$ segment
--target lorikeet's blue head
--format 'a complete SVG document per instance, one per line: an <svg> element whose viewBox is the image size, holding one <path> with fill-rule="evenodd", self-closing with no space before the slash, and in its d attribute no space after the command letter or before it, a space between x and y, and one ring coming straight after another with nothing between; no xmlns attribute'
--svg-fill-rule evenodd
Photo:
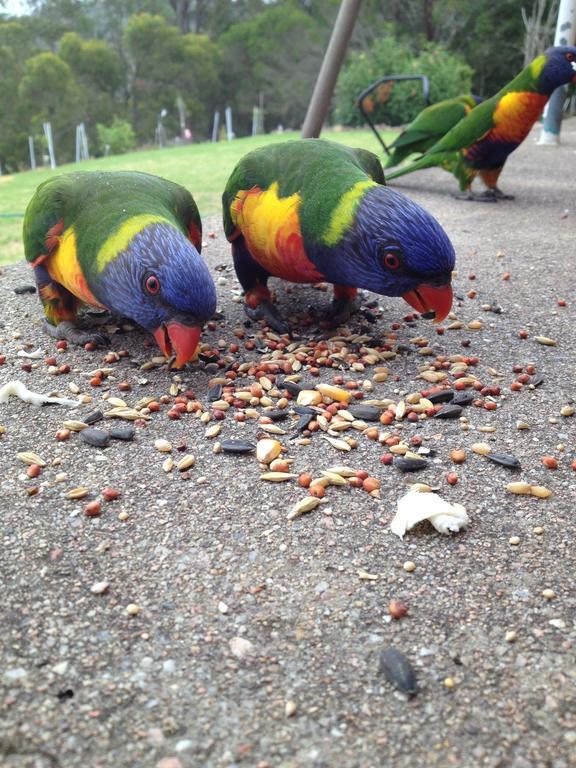
<svg viewBox="0 0 576 768"><path fill-rule="evenodd" d="M213 315L217 303L215 287L207 266L194 246L179 229L169 224L155 223L146 227L133 237L128 246L104 267L98 279L98 298L110 309L132 319L151 332L165 355L176 354L175 366L181 366L192 358L197 347L203 323Z"/></svg>
<svg viewBox="0 0 576 768"><path fill-rule="evenodd" d="M389 296L401 296L420 313L434 317L437 322L445 318L450 310L452 302L451 275L455 262L455 252L450 240L436 219L420 206L401 194L385 186L376 186L368 189L357 209L353 224L337 247L338 256L332 260L332 270L327 264L325 273L328 279L336 283L351 285Z"/></svg>
<svg viewBox="0 0 576 768"><path fill-rule="evenodd" d="M546 62L538 78L538 92L546 94L550 94L559 86L573 82L576 82L576 47L570 46L556 46L548 49L545 54L546 58Z"/></svg>

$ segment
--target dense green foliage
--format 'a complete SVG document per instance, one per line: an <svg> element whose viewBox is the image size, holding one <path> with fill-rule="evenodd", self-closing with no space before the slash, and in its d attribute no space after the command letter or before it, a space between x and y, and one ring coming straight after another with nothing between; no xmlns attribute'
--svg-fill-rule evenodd
<svg viewBox="0 0 576 768"><path fill-rule="evenodd" d="M27 12L16 19L1 14L4 0L0 0L0 164L5 172L29 167L28 136L33 136L38 162L47 151L41 123L51 121L58 164L74 158L76 124L85 123L91 155L101 152L103 145L127 146L126 141L101 140L103 129L129 122L138 145L152 145L158 135L171 141L193 135L194 142L210 137L214 112L232 106L235 135L243 136L251 131L253 106L264 105L266 130L300 127L341 0L26 0ZM383 74L421 72L431 75L433 101L469 89L488 97L522 68L524 31L521 12L525 5L528 13L535 0L391 0L364 0L351 43L351 51L341 75L333 119L352 126L361 122L354 102L359 92ZM383 112L377 95L373 103L376 118L396 123L408 120L422 106L417 87L396 87Z"/></svg>

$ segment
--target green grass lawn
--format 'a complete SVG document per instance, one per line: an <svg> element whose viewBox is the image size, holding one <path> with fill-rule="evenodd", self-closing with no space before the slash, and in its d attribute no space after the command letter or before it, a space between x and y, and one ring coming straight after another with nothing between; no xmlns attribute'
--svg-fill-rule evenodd
<svg viewBox="0 0 576 768"><path fill-rule="evenodd" d="M23 213L36 187L51 175L74 170L137 170L162 176L181 184L191 191L197 203L202 217L220 213L221 195L228 177L238 160L248 151L263 145L299 137L295 131L284 133L237 139L229 142L194 144L175 148L150 150L90 160L77 164L64 165L53 171L44 168L8 176L0 176L0 263L14 262L23 257L23 251L21 234ZM322 137L348 145L362 147L373 151L380 156L382 151L373 134L367 130L326 131ZM395 134L385 134L385 141L389 140Z"/></svg>

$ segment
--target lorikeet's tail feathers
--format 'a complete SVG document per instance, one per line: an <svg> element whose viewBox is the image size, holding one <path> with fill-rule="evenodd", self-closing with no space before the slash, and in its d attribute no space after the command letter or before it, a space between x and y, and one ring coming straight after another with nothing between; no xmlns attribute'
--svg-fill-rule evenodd
<svg viewBox="0 0 576 768"><path fill-rule="evenodd" d="M442 159L441 155L427 156L425 155L420 158L415 160L411 163L396 170L391 173L387 173L386 178L390 180L421 169L442 165Z"/></svg>

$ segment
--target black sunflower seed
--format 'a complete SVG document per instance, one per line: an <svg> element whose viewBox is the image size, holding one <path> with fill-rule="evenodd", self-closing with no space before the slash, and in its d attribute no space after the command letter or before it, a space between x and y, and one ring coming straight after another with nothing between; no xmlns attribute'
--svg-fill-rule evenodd
<svg viewBox="0 0 576 768"><path fill-rule="evenodd" d="M394 687L410 696L414 696L418 692L418 688L415 673L413 668L406 656L395 648L387 648L380 653L379 664L379 673L383 674L386 678Z"/></svg>
<svg viewBox="0 0 576 768"><path fill-rule="evenodd" d="M470 392L458 392L454 396L450 402L451 405L466 406L471 404L475 398L474 394Z"/></svg>
<svg viewBox="0 0 576 768"><path fill-rule="evenodd" d="M544 381L545 380L543 375L541 374L536 374L536 375L532 377L530 384L535 388L541 385Z"/></svg>
<svg viewBox="0 0 576 768"><path fill-rule="evenodd" d="M254 450L256 446L252 443L244 440L229 439L222 441L221 446L223 451L233 453L248 453Z"/></svg>
<svg viewBox="0 0 576 768"><path fill-rule="evenodd" d="M124 441L131 441L134 439L136 432L135 428L131 426L124 427L115 427L110 429L109 432L110 438L112 439Z"/></svg>
<svg viewBox="0 0 576 768"><path fill-rule="evenodd" d="M307 406L303 406L295 405L292 406L292 410L299 415L316 415L317 411Z"/></svg>
<svg viewBox="0 0 576 768"><path fill-rule="evenodd" d="M302 391L301 387L295 383L290 381L283 381L280 386L291 394L295 397Z"/></svg>
<svg viewBox="0 0 576 768"><path fill-rule="evenodd" d="M209 388L207 393L208 401L213 402L220 400L222 393L222 384L216 384Z"/></svg>
<svg viewBox="0 0 576 768"><path fill-rule="evenodd" d="M355 405L348 408L349 412L357 419L369 422L378 421L382 412L382 410L376 406L364 405Z"/></svg>
<svg viewBox="0 0 576 768"><path fill-rule="evenodd" d="M490 453L486 454L486 458L494 462L507 468L514 469L518 469L521 467L520 462L515 456L507 454L501 453Z"/></svg>
<svg viewBox="0 0 576 768"><path fill-rule="evenodd" d="M399 457L394 459L393 465L397 468L403 472L417 471L427 467L428 463L425 459L407 458Z"/></svg>
<svg viewBox="0 0 576 768"><path fill-rule="evenodd" d="M104 448L110 443L110 435L106 431L94 428L86 428L81 431L80 434L81 439L88 444L97 447Z"/></svg>
<svg viewBox="0 0 576 768"><path fill-rule="evenodd" d="M463 408L459 405L448 404L443 406L441 410L437 414L436 412L435 418L442 419L454 419L459 417L462 413Z"/></svg>
<svg viewBox="0 0 576 768"><path fill-rule="evenodd" d="M452 389L448 389L436 392L429 395L427 399L434 404L445 403L449 402L454 398L454 393Z"/></svg>
<svg viewBox="0 0 576 768"><path fill-rule="evenodd" d="M90 425L98 422L103 419L103 413L99 409L88 414L84 417L82 419L83 422Z"/></svg>
<svg viewBox="0 0 576 768"><path fill-rule="evenodd" d="M262 415L269 418L273 421L278 421L283 420L287 418L288 414L287 410L277 409L273 409L271 410L263 410Z"/></svg>
<svg viewBox="0 0 576 768"><path fill-rule="evenodd" d="M15 294L19 295L28 294L32 294L36 293L37 288L33 285L20 285L22 286L17 286L13 289Z"/></svg>

